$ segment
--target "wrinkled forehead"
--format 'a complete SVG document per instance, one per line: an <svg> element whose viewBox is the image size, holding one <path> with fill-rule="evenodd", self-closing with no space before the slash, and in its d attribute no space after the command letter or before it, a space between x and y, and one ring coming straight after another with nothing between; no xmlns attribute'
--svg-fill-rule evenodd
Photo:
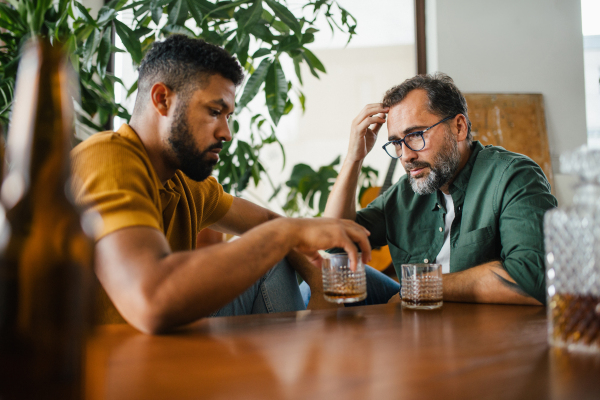
<svg viewBox="0 0 600 400"><path fill-rule="evenodd" d="M404 136L407 129L414 127L427 127L429 122L437 118L434 114L429 111L428 106L429 101L426 92L420 88L412 91L399 103L391 107L389 111L387 120L388 136L396 138Z"/></svg>

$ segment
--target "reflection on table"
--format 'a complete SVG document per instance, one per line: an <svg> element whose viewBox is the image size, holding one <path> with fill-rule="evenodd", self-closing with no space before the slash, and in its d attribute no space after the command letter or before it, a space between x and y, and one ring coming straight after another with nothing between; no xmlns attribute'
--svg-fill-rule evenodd
<svg viewBox="0 0 600 400"><path fill-rule="evenodd" d="M539 307L445 303L441 310L423 311L404 310L397 304L266 315L204 319L171 335L149 336L139 333L127 325L108 325L98 329L88 346L87 399L236 399L338 398L349 399L408 398L565 399L600 399L600 354L567 353L547 346L546 309Z"/></svg>

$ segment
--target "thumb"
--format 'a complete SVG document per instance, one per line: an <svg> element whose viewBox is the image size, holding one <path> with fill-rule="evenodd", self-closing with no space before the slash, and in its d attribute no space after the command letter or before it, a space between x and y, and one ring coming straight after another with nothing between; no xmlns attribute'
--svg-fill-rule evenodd
<svg viewBox="0 0 600 400"><path fill-rule="evenodd" d="M323 260L322 256L316 251L311 253L306 254L306 256L311 264L318 268L322 268L322 264Z"/></svg>

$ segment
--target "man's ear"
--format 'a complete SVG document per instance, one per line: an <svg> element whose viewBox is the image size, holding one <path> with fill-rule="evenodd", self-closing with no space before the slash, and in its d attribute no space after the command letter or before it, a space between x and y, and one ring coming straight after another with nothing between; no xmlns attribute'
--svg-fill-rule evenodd
<svg viewBox="0 0 600 400"><path fill-rule="evenodd" d="M150 96L151 102L154 109L162 116L167 116L170 108L174 103L175 93L170 89L162 82L158 82L153 85L151 89Z"/></svg>
<svg viewBox="0 0 600 400"><path fill-rule="evenodd" d="M462 114L458 114L455 120L455 125L457 129L457 141L460 142L466 140L468 132L468 123L466 117Z"/></svg>

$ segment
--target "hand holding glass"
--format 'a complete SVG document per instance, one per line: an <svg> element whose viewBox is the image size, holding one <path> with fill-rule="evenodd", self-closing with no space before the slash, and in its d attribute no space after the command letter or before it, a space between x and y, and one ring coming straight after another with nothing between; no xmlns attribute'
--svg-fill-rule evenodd
<svg viewBox="0 0 600 400"><path fill-rule="evenodd" d="M322 266L323 288L325 299L331 302L338 303L348 303L357 302L365 299L367 295L365 267L360 252L358 255L358 263L354 272L350 268L350 261L346 253L338 253L336 254L325 254Z"/></svg>

